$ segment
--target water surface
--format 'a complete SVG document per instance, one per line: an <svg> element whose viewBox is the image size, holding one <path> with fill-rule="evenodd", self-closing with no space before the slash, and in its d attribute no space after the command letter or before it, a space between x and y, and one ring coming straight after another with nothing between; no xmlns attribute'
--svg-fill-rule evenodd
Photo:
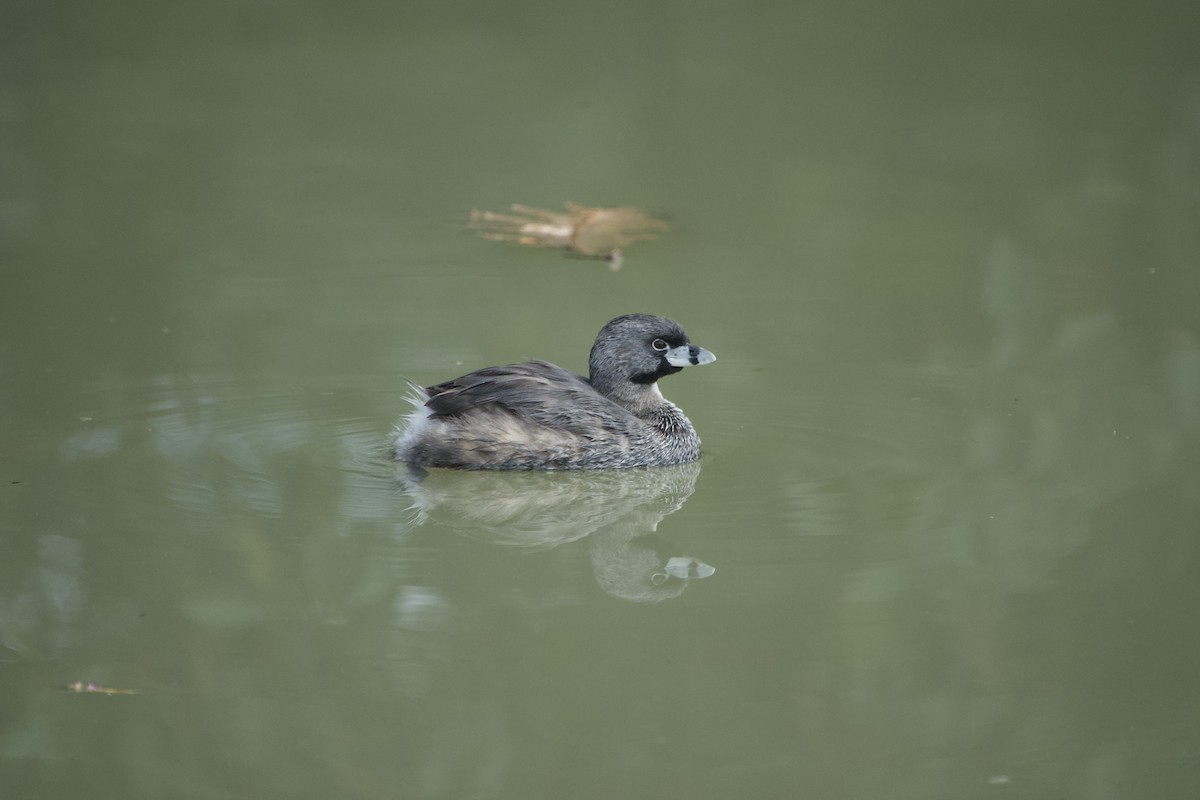
<svg viewBox="0 0 1200 800"><path fill-rule="evenodd" d="M817 3L797 7L635 4L576 9L531 2L446 9L133 3L117 9L23 6L7 14L0 75L0 784L29 799L69 797L1080 797L1194 797L1200 789L1200 645L1195 634L1200 512L1200 78L1193 10L1151 6ZM633 310L672 315L719 361L662 382L703 436L704 459L683 469L583 475L435 475L416 485L385 456L386 435L405 410L405 379L433 383L485 365L539 357L582 371L594 332L610 317ZM631 204L671 216L669 234L628 248L624 269L475 238L464 227L471 208Z"/></svg>

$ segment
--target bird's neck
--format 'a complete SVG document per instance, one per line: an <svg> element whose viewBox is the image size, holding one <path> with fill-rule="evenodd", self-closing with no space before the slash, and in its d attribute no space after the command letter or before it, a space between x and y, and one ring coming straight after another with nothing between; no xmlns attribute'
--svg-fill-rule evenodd
<svg viewBox="0 0 1200 800"><path fill-rule="evenodd" d="M675 406L665 399L656 382L647 384L626 383L619 386L596 386L597 390L638 417L654 422L659 417L677 410Z"/></svg>

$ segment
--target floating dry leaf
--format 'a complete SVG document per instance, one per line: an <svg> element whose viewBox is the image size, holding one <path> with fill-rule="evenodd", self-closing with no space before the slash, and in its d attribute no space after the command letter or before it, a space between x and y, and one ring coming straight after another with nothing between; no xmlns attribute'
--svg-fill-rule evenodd
<svg viewBox="0 0 1200 800"><path fill-rule="evenodd" d="M670 227L666 220L632 207L588 207L567 202L565 213L517 204L512 205L509 213L473 210L468 226L486 239L536 247L562 248L577 256L607 260L613 270L619 269L623 260L622 248L634 242L653 239Z"/></svg>

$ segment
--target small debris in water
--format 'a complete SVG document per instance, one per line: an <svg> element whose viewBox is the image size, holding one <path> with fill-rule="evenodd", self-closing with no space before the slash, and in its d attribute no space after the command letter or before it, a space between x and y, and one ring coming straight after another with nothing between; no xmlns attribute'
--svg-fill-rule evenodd
<svg viewBox="0 0 1200 800"><path fill-rule="evenodd" d="M517 204L512 205L509 213L473 210L468 226L484 238L495 241L510 242L525 246L565 249L571 255L608 261L612 270L619 270L623 262L622 248L634 242L653 239L670 228L666 220L631 207L589 207L567 202L565 213Z"/></svg>
<svg viewBox="0 0 1200 800"><path fill-rule="evenodd" d="M89 682L85 683L77 681L66 686L67 691L78 693L99 693L111 696L116 695L141 695L142 691L131 689L124 689L100 686Z"/></svg>

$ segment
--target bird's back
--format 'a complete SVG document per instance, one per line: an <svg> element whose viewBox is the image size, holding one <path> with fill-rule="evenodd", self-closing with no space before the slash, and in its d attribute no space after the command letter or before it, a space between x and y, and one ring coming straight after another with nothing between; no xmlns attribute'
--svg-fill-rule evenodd
<svg viewBox="0 0 1200 800"><path fill-rule="evenodd" d="M465 469L573 469L662 465L690 460L698 455L699 441L687 420L672 404L663 401L673 429L682 419L691 440L666 441L658 418L642 419L598 392L585 378L543 360L488 368L424 389L427 401L411 416L406 430L397 439L397 458L420 466Z"/></svg>

